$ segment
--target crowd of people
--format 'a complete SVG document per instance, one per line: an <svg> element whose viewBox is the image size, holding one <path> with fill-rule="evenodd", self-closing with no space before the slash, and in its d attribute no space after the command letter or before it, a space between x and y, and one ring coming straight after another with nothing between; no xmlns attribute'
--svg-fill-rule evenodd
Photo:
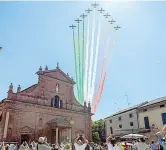
<svg viewBox="0 0 166 150"><path fill-rule="evenodd" d="M126 144L123 144L115 139L116 138L108 137L106 141L108 146L108 150L166 150L166 144L165 140L166 130L166 124L160 131L155 134L157 137L158 141L152 141L151 144L146 143L145 139L140 137L138 141L133 141L129 144L125 143Z"/></svg>
<svg viewBox="0 0 166 150"><path fill-rule="evenodd" d="M166 150L165 136L166 134L166 126L164 126L164 128L157 133L156 134L158 141L152 141L151 144L147 144L144 138L141 138L137 141L130 141L130 143L124 142L119 141L112 137L108 137L106 140L106 145L97 145L92 142L88 142L84 135L78 135L73 144L69 143L53 144L51 144L47 143L47 138L45 137L40 137L38 141L39 142L31 142L29 145L25 140L20 146L17 144L7 144L1 143L0 148L0 150Z"/></svg>

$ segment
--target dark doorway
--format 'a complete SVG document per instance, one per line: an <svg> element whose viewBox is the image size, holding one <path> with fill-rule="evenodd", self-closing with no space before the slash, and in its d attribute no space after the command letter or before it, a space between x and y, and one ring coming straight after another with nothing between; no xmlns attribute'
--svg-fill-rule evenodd
<svg viewBox="0 0 166 150"><path fill-rule="evenodd" d="M28 144L29 140L29 135L27 134L21 134L21 145L25 140Z"/></svg>

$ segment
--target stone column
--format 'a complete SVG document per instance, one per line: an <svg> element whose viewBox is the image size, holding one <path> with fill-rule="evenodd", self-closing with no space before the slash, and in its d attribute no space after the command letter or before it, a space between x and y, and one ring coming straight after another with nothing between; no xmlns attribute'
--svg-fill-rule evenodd
<svg viewBox="0 0 166 150"><path fill-rule="evenodd" d="M71 133L72 135L71 131L71 127L69 130L69 143L73 142L71 140Z"/></svg>
<svg viewBox="0 0 166 150"><path fill-rule="evenodd" d="M58 128L56 128L56 145L58 142Z"/></svg>
<svg viewBox="0 0 166 150"><path fill-rule="evenodd" d="M5 139L7 136L8 125L9 119L9 112L7 112L6 115L5 125L4 130L3 138Z"/></svg>

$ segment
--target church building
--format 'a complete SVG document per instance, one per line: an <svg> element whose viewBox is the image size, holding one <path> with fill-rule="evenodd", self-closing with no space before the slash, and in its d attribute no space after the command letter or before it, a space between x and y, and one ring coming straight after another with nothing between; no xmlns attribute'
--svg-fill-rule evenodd
<svg viewBox="0 0 166 150"><path fill-rule="evenodd" d="M49 143L59 143L63 141L73 142L77 134L84 134L86 138L90 141L92 140L91 117L92 116L90 103L82 105L77 101L74 95L74 86L75 82L69 75L64 73L57 64L57 68L53 70L49 70L47 65L44 70L40 67L37 73L38 77L38 83L31 86L26 89L22 90L20 84L17 88L17 92L14 92L14 86L11 84L8 91L8 97L0 102L0 141L16 142L20 143L24 141L30 142L34 140L36 141L40 136L46 136Z"/></svg>

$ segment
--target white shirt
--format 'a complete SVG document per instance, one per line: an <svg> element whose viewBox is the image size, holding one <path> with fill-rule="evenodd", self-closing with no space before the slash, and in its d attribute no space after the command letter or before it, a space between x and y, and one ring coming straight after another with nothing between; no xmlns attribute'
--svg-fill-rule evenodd
<svg viewBox="0 0 166 150"><path fill-rule="evenodd" d="M148 146L147 144L142 142L138 142L137 144L136 142L136 146L138 150L145 150L149 147Z"/></svg>
<svg viewBox="0 0 166 150"><path fill-rule="evenodd" d="M108 150L121 150L121 148L120 147L116 145L113 147L114 146L110 143L106 144L108 145Z"/></svg>
<svg viewBox="0 0 166 150"><path fill-rule="evenodd" d="M74 143L75 149L78 150L85 150L85 148L87 145L87 143L82 144L84 145L79 145L76 143Z"/></svg>

